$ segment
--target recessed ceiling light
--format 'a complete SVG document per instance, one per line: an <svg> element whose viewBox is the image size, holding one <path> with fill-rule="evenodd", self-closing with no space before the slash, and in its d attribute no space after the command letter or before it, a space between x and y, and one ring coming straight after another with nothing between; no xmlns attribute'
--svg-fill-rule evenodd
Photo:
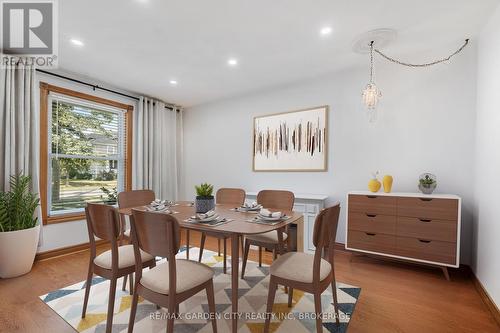
<svg viewBox="0 0 500 333"><path fill-rule="evenodd" d="M176 80L170 80L169 83L174 86L178 84L178 81Z"/></svg>
<svg viewBox="0 0 500 333"><path fill-rule="evenodd" d="M332 28L330 26L326 26L322 28L321 27L320 34L322 36L326 36L331 34L332 32Z"/></svg>
<svg viewBox="0 0 500 333"><path fill-rule="evenodd" d="M70 41L73 45L78 46L84 46L84 44L81 40L75 39L70 39Z"/></svg>
<svg viewBox="0 0 500 333"><path fill-rule="evenodd" d="M229 60L228 58L227 64L232 67L234 67L238 65L238 60L234 58L230 58Z"/></svg>

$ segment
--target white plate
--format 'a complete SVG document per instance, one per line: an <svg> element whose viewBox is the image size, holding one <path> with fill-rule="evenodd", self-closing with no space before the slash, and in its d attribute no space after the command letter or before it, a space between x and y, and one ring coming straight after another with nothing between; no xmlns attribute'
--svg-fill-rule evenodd
<svg viewBox="0 0 500 333"><path fill-rule="evenodd" d="M216 214L209 217L202 219L197 218L199 217L193 216L192 215L191 220L199 222L208 222L216 220L218 217L219 219L219 215Z"/></svg>
<svg viewBox="0 0 500 333"><path fill-rule="evenodd" d="M278 217L274 217L264 216L259 214L258 217L264 220L269 221L277 221L285 217L283 216Z"/></svg>

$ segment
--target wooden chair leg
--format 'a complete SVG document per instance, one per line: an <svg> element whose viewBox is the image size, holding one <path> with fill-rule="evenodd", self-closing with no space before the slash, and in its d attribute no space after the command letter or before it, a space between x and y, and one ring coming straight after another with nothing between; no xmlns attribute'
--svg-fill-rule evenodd
<svg viewBox="0 0 500 333"><path fill-rule="evenodd" d="M241 274L241 279L244 279L244 275L246 267L248 256L249 254L250 244L248 240L246 240L245 245L244 251L242 252L243 254L243 258Z"/></svg>
<svg viewBox="0 0 500 333"><path fill-rule="evenodd" d="M321 308L321 293L315 293L314 296L315 309L316 317L316 332L318 333L322 333L323 331L321 313L322 309Z"/></svg>
<svg viewBox="0 0 500 333"><path fill-rule="evenodd" d="M132 295L133 295L134 281L134 276L131 272L131 274L129 274L129 290L130 288L129 294Z"/></svg>
<svg viewBox="0 0 500 333"><path fill-rule="evenodd" d="M122 290L122 291L126 291L126 287L128 278L128 275L126 275L123 277Z"/></svg>
<svg viewBox="0 0 500 333"><path fill-rule="evenodd" d="M176 304L175 299L175 295L170 295L168 301L168 314L169 314L167 322L167 328L166 332L169 333L173 333L174 331L174 324L175 316L173 315L175 312Z"/></svg>
<svg viewBox="0 0 500 333"><path fill-rule="evenodd" d="M131 307L129 321L128 329L128 333L132 333L135 322L136 313L138 301L138 295L136 292L133 294Z"/></svg>
<svg viewBox="0 0 500 333"><path fill-rule="evenodd" d="M288 307L292 307L293 295L293 288L288 288Z"/></svg>
<svg viewBox="0 0 500 333"><path fill-rule="evenodd" d="M204 248L206 239L206 235L203 231L201 235L200 249L199 253L199 257L198 261L201 263Z"/></svg>
<svg viewBox="0 0 500 333"><path fill-rule="evenodd" d="M262 247L259 246L258 248L259 256L259 267L262 267Z"/></svg>
<svg viewBox="0 0 500 333"><path fill-rule="evenodd" d="M112 278L110 281L110 288L109 292L108 309L107 316L106 329L106 333L111 333L112 331L112 327L114 311L114 307L116 290L117 280L116 278Z"/></svg>
<svg viewBox="0 0 500 333"><path fill-rule="evenodd" d="M188 228L186 231L186 259L189 260L190 258L189 254L190 246L190 231Z"/></svg>
<svg viewBox="0 0 500 333"><path fill-rule="evenodd" d="M221 240L222 239L218 238L218 255L220 258L221 254Z"/></svg>
<svg viewBox="0 0 500 333"><path fill-rule="evenodd" d="M210 280L210 281L206 289L207 296L209 309L210 316L212 325L212 329L214 333L217 333L216 313L215 300L214 293L213 280Z"/></svg>
<svg viewBox="0 0 500 333"><path fill-rule="evenodd" d="M85 293L83 306L82 313L82 318L85 318L88 301L90 290L92 282L93 272L93 261L91 260L89 264L88 274L87 276Z"/></svg>
<svg viewBox="0 0 500 333"><path fill-rule="evenodd" d="M267 304L266 311L266 317L264 329L264 333L268 333L269 331L270 322L272 315L272 310L274 302L277 285L274 280L272 276L271 275L269 287Z"/></svg>
<svg viewBox="0 0 500 333"><path fill-rule="evenodd" d="M336 285L335 274L333 270L333 278L331 283L334 306L334 309L336 317L336 324L338 325L340 324L339 311L337 293Z"/></svg>
<svg viewBox="0 0 500 333"><path fill-rule="evenodd" d="M227 274L227 238L224 238L223 241L223 273L226 274Z"/></svg>
<svg viewBox="0 0 500 333"><path fill-rule="evenodd" d="M241 254L245 253L244 252L244 236L242 235L240 236L241 244Z"/></svg>

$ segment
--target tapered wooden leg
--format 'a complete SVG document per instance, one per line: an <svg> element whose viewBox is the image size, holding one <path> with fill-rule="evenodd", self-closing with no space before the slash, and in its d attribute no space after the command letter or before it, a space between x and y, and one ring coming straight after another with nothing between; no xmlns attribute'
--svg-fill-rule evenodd
<svg viewBox="0 0 500 333"><path fill-rule="evenodd" d="M90 260L88 271L88 275L87 276L85 293L83 306L82 313L82 318L85 318L88 301L90 290L92 282L93 272L93 260Z"/></svg>
<svg viewBox="0 0 500 333"><path fill-rule="evenodd" d="M239 251L238 238L239 238L237 234L231 234L231 266L232 274L231 278L232 282L231 300L232 306L232 332L237 333L237 326L238 316L237 318L238 310L238 294L239 272L238 274L239 266Z"/></svg>
<svg viewBox="0 0 500 333"><path fill-rule="evenodd" d="M293 297L293 288L289 288L288 291L288 307L292 307Z"/></svg>
<svg viewBox="0 0 500 333"><path fill-rule="evenodd" d="M114 307L116 290L117 280L116 278L112 278L110 281L110 286L108 304L107 320L106 327L106 333L111 333L112 331L112 326L114 311Z"/></svg>
<svg viewBox="0 0 500 333"><path fill-rule="evenodd" d="M247 261L249 253L250 245L249 241L248 240L245 242L245 246L243 254L243 258L241 275L241 279L244 279L244 277Z"/></svg>
<svg viewBox="0 0 500 333"><path fill-rule="evenodd" d="M244 237L242 234L240 237L241 248L241 252L243 255L244 251Z"/></svg>
<svg viewBox="0 0 500 333"><path fill-rule="evenodd" d="M189 255L190 243L189 245L190 241L190 230L188 229L186 229L186 259L189 260Z"/></svg>
<svg viewBox="0 0 500 333"><path fill-rule="evenodd" d="M201 262L203 254L204 247L206 238L206 235L203 231L201 235L200 249L199 253L199 257L198 261Z"/></svg>
<svg viewBox="0 0 500 333"><path fill-rule="evenodd" d="M271 275L268 293L268 297L266 311L266 317L264 329L264 333L268 333L269 331L270 322L272 315L272 310L274 302L277 285L274 280L272 276Z"/></svg>
<svg viewBox="0 0 500 333"><path fill-rule="evenodd" d="M138 295L135 291L132 298L132 301L130 313L128 329L128 333L132 333L135 322L136 313L138 301Z"/></svg>
<svg viewBox="0 0 500 333"><path fill-rule="evenodd" d="M322 322L321 313L322 309L321 308L321 293L318 293L314 294L315 311L316 315L316 332L319 333L323 332Z"/></svg>
<svg viewBox="0 0 500 333"><path fill-rule="evenodd" d="M127 282L128 278L128 275L126 275L123 277L122 290L123 291L127 290L126 289Z"/></svg>
<svg viewBox="0 0 500 333"><path fill-rule="evenodd" d="M134 275L133 274L129 274L129 290L130 288L129 294L132 295L133 293L134 277Z"/></svg>
<svg viewBox="0 0 500 333"><path fill-rule="evenodd" d="M227 238L224 238L223 243L223 273L226 274L227 274Z"/></svg>
<svg viewBox="0 0 500 333"><path fill-rule="evenodd" d="M259 260L259 267L262 267L262 247L259 246L258 248Z"/></svg>
<svg viewBox="0 0 500 333"><path fill-rule="evenodd" d="M442 267L441 268L445 277L447 281L450 281L450 278L449 273L447 267L444 266Z"/></svg>
<svg viewBox="0 0 500 333"><path fill-rule="evenodd" d="M215 300L214 293L213 280L210 280L210 281L206 289L207 297L208 301L209 311L211 317L212 329L214 333L218 332L217 331L216 315Z"/></svg>
<svg viewBox="0 0 500 333"><path fill-rule="evenodd" d="M176 308L175 295L169 295L168 302L168 312L167 327L166 332L169 333L173 333L174 331L174 326L175 314Z"/></svg>
<svg viewBox="0 0 500 333"><path fill-rule="evenodd" d="M218 254L219 258L221 254L221 240L222 239L218 238Z"/></svg>
<svg viewBox="0 0 500 333"><path fill-rule="evenodd" d="M331 283L334 306L334 309L336 317L336 323L338 326L340 322L339 319L339 310L338 303L336 285L335 274L333 271L333 279Z"/></svg>

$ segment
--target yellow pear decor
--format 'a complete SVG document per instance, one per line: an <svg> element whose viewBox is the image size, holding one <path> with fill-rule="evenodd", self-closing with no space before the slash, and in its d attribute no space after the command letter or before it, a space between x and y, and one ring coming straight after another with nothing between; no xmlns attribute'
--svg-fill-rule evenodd
<svg viewBox="0 0 500 333"><path fill-rule="evenodd" d="M373 177L368 183L368 188L371 192L375 193L379 191L381 187L381 183L377 178L378 174L378 170L377 172L372 174L373 176Z"/></svg>
<svg viewBox="0 0 500 333"><path fill-rule="evenodd" d="M390 175L385 175L382 180L383 184L384 192L386 193L390 193L392 189L393 179L394 178Z"/></svg>

